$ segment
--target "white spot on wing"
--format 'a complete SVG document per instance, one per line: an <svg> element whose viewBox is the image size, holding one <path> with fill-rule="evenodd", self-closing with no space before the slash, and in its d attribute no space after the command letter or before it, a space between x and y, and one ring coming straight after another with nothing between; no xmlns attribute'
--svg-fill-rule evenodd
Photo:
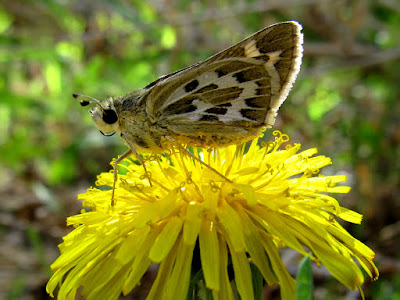
<svg viewBox="0 0 400 300"><path fill-rule="evenodd" d="M261 55L261 54L256 45L256 42L253 38L247 45L246 43L245 49L245 56L249 58L251 58L256 57Z"/></svg>
<svg viewBox="0 0 400 300"><path fill-rule="evenodd" d="M277 51L270 53L266 53L269 57L269 61L265 63L265 67L267 71L271 78L271 87L272 93L273 95L279 93L279 92L281 88L280 81L280 77L278 72L275 66L275 63L279 61L281 59L280 57L280 53L281 55L282 51Z"/></svg>
<svg viewBox="0 0 400 300"><path fill-rule="evenodd" d="M303 52L303 35L301 32L302 27L298 22L291 21L290 23L294 25L295 31L294 51L293 53L291 69L289 72L285 85L281 87L279 82L279 88L280 92L277 94L274 93L275 89L274 84L274 78L271 76L272 91L270 109L266 115L265 124L267 127L271 127L274 124L277 113L280 106L285 100L299 72L301 64ZM279 57L271 57L271 53L267 53L270 55L270 62L272 59L272 65L273 69L266 64L266 68L269 73L269 71L278 73L274 65Z"/></svg>
<svg viewBox="0 0 400 300"><path fill-rule="evenodd" d="M187 93L184 88L186 84L193 80L198 80L199 84L193 92L202 88L210 84L215 82L218 78L217 73L216 75L214 71L210 72L206 72L197 76L194 78L186 82L180 87L175 90L168 98L161 108L162 109L184 97L191 93L191 92Z"/></svg>

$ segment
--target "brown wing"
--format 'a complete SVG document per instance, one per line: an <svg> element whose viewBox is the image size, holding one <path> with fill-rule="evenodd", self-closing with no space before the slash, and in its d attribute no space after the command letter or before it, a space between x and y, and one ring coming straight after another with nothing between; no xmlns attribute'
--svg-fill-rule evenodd
<svg viewBox="0 0 400 300"><path fill-rule="evenodd" d="M172 130L178 134L180 129L185 131L197 128L203 128L205 132L214 131L218 134L220 126L230 126L244 129L252 127L272 126L278 109L286 98L299 71L301 62L303 36L301 32L301 25L293 21L276 24L261 30L239 43L227 49L222 51L202 62L158 79L147 87L148 91L141 101L145 101L147 113L156 119L166 123Z"/></svg>

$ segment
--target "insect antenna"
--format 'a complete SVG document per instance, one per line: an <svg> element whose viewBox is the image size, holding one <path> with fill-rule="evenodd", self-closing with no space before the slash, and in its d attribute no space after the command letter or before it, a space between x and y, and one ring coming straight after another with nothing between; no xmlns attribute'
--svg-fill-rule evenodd
<svg viewBox="0 0 400 300"><path fill-rule="evenodd" d="M74 92L73 96L75 99L82 98L87 98L92 99L88 101L86 100L80 100L81 107L82 106L86 106L93 102L97 104L103 111L105 109L102 106L101 102L93 97L81 94L75 93Z"/></svg>

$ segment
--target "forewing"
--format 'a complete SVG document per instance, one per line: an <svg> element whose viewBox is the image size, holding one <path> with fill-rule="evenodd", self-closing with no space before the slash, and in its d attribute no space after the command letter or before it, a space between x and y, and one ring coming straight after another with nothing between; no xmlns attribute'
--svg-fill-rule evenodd
<svg viewBox="0 0 400 300"><path fill-rule="evenodd" d="M176 129L181 125L187 125L194 124L204 126L209 125L218 130L217 124L243 128L250 127L272 126L278 109L287 96L299 71L302 55L302 47L303 37L301 31L301 25L296 22L286 22L273 25L258 32L241 42L227 49L222 51L202 62L172 74L162 77L147 87L148 91L141 101L146 101L146 110L149 115L159 120L163 120L168 124L173 124Z"/></svg>

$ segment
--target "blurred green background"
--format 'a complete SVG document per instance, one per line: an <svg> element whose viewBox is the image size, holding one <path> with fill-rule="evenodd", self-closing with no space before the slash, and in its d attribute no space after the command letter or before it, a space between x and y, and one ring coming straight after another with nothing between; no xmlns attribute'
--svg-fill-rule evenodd
<svg viewBox="0 0 400 300"><path fill-rule="evenodd" d="M361 213L365 216L362 225L345 225L349 232L376 251L376 263L381 273L379 280L372 283L367 277L364 287L366 299L400 299L400 175L400 2L396 0L332 0L242 1L214 0L192 1L187 0L63 1L59 0L27 1L0 0L0 169L0 299L48 299L45 286L51 273L49 267L58 255L57 245L70 229L65 224L66 217L80 212L81 205L75 196L94 184L97 174L110 170L109 161L126 150L118 136L104 137L97 130L87 113L71 95L75 92L87 94L100 99L120 95L145 86L159 76L200 61L266 26L279 21L296 20L304 26L305 48L302 69L291 93L281 109L274 128L290 135L291 142L302 143L302 148L317 147L320 153L331 157L334 165L322 171L324 175L346 174L353 191L339 198L341 205ZM315 299L359 299L358 292L348 291L323 269L314 269ZM277 287L267 287L264 299L277 299L279 292ZM145 284L125 299L143 299ZM295 275L297 262L291 271Z"/></svg>

